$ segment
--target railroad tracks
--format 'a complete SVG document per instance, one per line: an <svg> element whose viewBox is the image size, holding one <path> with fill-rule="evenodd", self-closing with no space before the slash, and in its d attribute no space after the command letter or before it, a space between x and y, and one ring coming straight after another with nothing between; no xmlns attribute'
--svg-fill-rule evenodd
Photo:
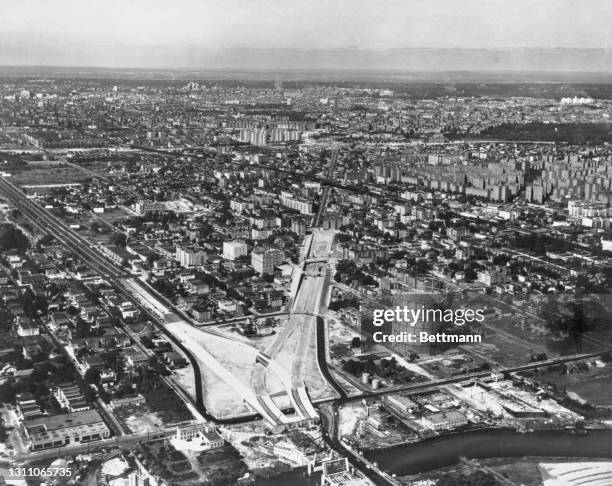
<svg viewBox="0 0 612 486"><path fill-rule="evenodd" d="M0 178L0 192L15 205L22 214L41 230L52 235L82 259L85 263L105 277L118 278L126 276L126 272L119 268L113 263L103 256L86 240L72 231L67 225L54 216L48 211L29 199L21 190L4 178Z"/></svg>

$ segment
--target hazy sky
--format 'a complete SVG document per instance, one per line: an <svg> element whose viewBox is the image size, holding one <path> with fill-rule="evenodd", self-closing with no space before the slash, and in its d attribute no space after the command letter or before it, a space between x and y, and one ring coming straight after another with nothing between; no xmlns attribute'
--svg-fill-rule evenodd
<svg viewBox="0 0 612 486"><path fill-rule="evenodd" d="M218 50L241 48L338 49L342 48L381 49L421 47L503 48L514 47L557 47L612 48L612 0L265 0L0 0L0 64L53 64L124 65L137 58L140 51L144 58L151 59L151 52L159 49L160 55L153 55L161 64L170 51L199 49ZM196 55L184 62L199 63Z"/></svg>

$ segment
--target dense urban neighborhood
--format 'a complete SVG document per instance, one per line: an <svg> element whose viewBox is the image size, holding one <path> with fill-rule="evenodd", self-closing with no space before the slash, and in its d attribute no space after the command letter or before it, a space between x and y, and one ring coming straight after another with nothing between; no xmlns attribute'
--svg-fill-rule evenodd
<svg viewBox="0 0 612 486"><path fill-rule="evenodd" d="M376 484L417 486L539 484L542 477L574 476L581 467L608 485L612 480L610 469L586 458L606 457L612 435L612 96L598 84L422 83L384 79L368 80L216 73L170 75L162 71L48 71L5 74L0 79L0 466L5 479L51 484L118 485ZM577 457L570 465L551 459Z"/></svg>

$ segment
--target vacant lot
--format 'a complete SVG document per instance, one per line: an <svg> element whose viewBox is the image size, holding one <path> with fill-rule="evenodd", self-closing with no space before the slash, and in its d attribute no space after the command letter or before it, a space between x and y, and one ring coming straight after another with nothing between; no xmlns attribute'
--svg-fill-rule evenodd
<svg viewBox="0 0 612 486"><path fill-rule="evenodd" d="M158 414L151 412L149 408L145 406L128 406L116 410L115 415L120 418L125 425L134 433L154 432L158 432L164 429L164 425Z"/></svg>
<svg viewBox="0 0 612 486"><path fill-rule="evenodd" d="M72 167L60 165L38 165L34 166L28 166L19 171L14 172L11 177L11 180L14 184L22 186L72 183L80 183L90 178L86 174Z"/></svg>
<svg viewBox="0 0 612 486"><path fill-rule="evenodd" d="M606 376L602 376L594 378L590 378L585 380L580 380L567 387L568 391L575 393L581 398L594 405L612 407L612 373Z"/></svg>
<svg viewBox="0 0 612 486"><path fill-rule="evenodd" d="M594 368L569 374L561 374L554 372L544 374L540 374L540 379L544 382L548 382L552 383L560 390L564 389L568 392L576 394L582 399L595 406L605 406L612 407L612 368L609 363L606 367L600 368Z"/></svg>

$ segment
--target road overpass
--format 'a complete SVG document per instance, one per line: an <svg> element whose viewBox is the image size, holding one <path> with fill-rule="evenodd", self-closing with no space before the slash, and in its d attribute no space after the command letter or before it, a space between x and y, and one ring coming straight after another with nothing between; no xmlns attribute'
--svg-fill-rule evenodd
<svg viewBox="0 0 612 486"><path fill-rule="evenodd" d="M331 275L327 262L334 238L334 232L316 229L304 240L303 260L293 277L291 299L288 308L289 318L286 324L280 328L274 340L262 354L290 372L290 399L297 414L311 419L320 417L312 405L312 400L319 400L323 397L334 397L335 391L328 384L319 364L317 350L317 324L321 310L325 308ZM265 390L266 379L271 370L262 366L255 369L253 381Z"/></svg>
<svg viewBox="0 0 612 486"><path fill-rule="evenodd" d="M439 388L446 385L465 383L484 378L490 377L492 373L497 373L506 374L532 370L544 367L596 358L601 356L609 352L609 350L591 353L570 355L546 360L532 362L520 365L464 374L445 379L422 382L414 384L367 392L350 396L342 399L341 402L345 402L358 401L367 398L374 398L384 396L390 394L410 392L422 392ZM325 402L332 402L336 400L328 400Z"/></svg>
<svg viewBox="0 0 612 486"><path fill-rule="evenodd" d="M318 227L321 225L323 217L325 213L328 200L333 188L328 186L323 189L318 211L314 218L312 223L312 227ZM333 152L328 170L326 175L328 180L332 180L335 168L338 158L339 151L336 147Z"/></svg>
<svg viewBox="0 0 612 486"><path fill-rule="evenodd" d="M208 369L220 378L239 395L245 403L259 414L273 427L283 428L292 426L297 422L318 417L300 413L296 416L291 416L284 413L267 392L258 389L254 386L250 386L234 374L212 353L202 344L199 338L206 336L207 332L194 327L160 299L147 290L142 284L135 279L120 279L121 285L142 305L159 318L164 324L164 328L180 342L181 346L188 350L196 359L200 368ZM300 412L312 410L312 405L309 410L302 402L302 395L298 393L294 394L289 374L273 360L250 345L240 342L232 341L237 353L254 355L253 364L260 364L268 368L278 377L285 388L295 410Z"/></svg>

